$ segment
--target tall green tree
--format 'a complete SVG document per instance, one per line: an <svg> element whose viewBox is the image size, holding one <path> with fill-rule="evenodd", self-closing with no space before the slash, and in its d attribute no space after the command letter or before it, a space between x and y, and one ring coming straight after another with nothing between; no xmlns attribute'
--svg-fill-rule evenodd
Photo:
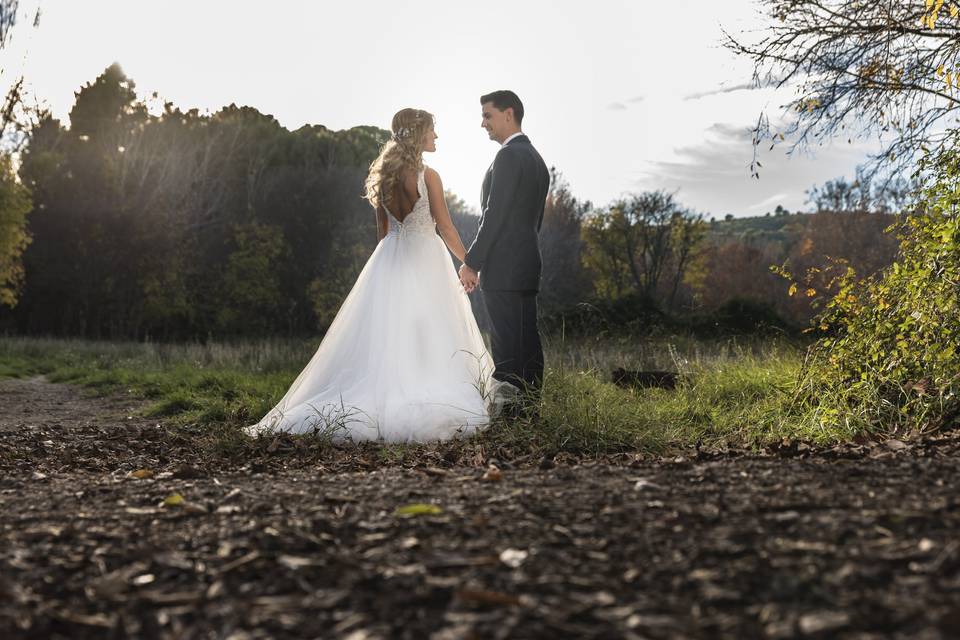
<svg viewBox="0 0 960 640"><path fill-rule="evenodd" d="M583 237L585 243L584 264L592 274L596 292L603 298L611 299L630 294L652 302L660 298L660 307L670 303L676 294L676 290L691 262L692 253L703 238L703 216L681 206L670 193L659 190L638 194L615 202L606 209L591 215L584 224ZM659 295L661 287L670 283L666 301Z"/></svg>
<svg viewBox="0 0 960 640"><path fill-rule="evenodd" d="M12 168L9 156L0 154L0 305L15 306L24 280L24 272L21 257L32 239L26 227L27 215L32 207L29 191L18 180Z"/></svg>
<svg viewBox="0 0 960 640"><path fill-rule="evenodd" d="M219 333L255 335L269 332L298 335L323 331L375 243L375 223L371 208L361 197L366 170L388 133L370 126L335 132L317 124L289 132L272 117L250 107L230 105L212 114L183 110L168 102L160 114L151 114L136 93L135 83L113 64L77 93L69 128L47 115L33 128L21 160L20 177L35 195L29 226L35 240L24 254L25 274L22 306L0 318L24 331L105 337L200 338Z"/></svg>
<svg viewBox="0 0 960 640"><path fill-rule="evenodd" d="M39 112L36 108L27 107L24 100L24 77L11 78L5 69L0 69L0 80L9 85L7 92L0 102L0 191L0 307L17 305L24 279L23 254L32 237L27 229L27 215L31 208L29 190L19 183L16 173L12 169L11 154L21 148L26 138L24 132ZM30 18L21 11L18 0L0 0L0 50L7 47L17 26ZM40 12L36 8L31 21L34 28L39 24Z"/></svg>

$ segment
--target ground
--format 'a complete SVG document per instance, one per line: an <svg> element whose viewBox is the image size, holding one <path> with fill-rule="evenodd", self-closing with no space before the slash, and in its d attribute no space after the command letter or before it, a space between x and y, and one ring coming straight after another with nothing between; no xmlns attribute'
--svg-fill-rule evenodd
<svg viewBox="0 0 960 640"><path fill-rule="evenodd" d="M646 638L715 637L943 638L960 636L960 552L958 496L960 434L946 433L909 443L894 441L820 449L800 445L759 452L690 451L664 457L624 455L601 459L499 460L500 479L486 471L493 455L476 449L471 459L430 456L400 464L370 448L306 455L295 438L265 442L247 455L216 456L183 433L136 414L141 402L124 396L99 397L39 378L0 382L0 638L317 638Z"/></svg>

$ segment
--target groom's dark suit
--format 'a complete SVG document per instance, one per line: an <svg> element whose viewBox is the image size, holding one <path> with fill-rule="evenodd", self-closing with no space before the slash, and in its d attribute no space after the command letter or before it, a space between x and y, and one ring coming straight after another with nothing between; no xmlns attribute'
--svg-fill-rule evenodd
<svg viewBox="0 0 960 640"><path fill-rule="evenodd" d="M543 373L543 353L537 325L537 293L540 285L541 261L538 239L550 178L547 166L526 135L518 135L501 148L484 179L481 197L482 214L478 234L465 256L465 264L480 273L479 283L491 323L491 348L495 366L494 378L539 389Z"/></svg>

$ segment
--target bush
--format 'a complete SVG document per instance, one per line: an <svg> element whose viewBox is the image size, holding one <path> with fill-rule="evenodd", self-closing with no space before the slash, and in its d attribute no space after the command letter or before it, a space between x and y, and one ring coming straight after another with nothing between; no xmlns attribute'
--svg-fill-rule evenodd
<svg viewBox="0 0 960 640"><path fill-rule="evenodd" d="M851 268L838 279L838 293L831 298L817 324L822 337L810 348L797 390L797 399L810 421L833 429L838 423L853 431L878 431L891 432L934 429L953 421L960 412L957 395L960 384L960 355L957 350L960 339L960 210L960 153L953 150L922 160L919 173L929 174L918 196L917 210L897 224L901 252L892 266L871 278L857 281Z"/></svg>
<svg viewBox="0 0 960 640"><path fill-rule="evenodd" d="M770 304L747 299L734 298L724 303L711 313L698 316L691 320L691 329L698 334L731 335L743 335L787 333L792 329L776 312Z"/></svg>

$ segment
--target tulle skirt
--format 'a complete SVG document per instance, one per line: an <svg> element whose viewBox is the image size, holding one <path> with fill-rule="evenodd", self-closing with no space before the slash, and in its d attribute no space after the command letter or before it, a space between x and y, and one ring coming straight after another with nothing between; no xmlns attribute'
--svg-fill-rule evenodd
<svg viewBox="0 0 960 640"><path fill-rule="evenodd" d="M476 323L468 297L462 287L443 241L434 233L420 232L390 233L377 245L316 351L279 403L256 424L244 428L249 435L276 432L329 434L335 441L381 440L388 442L425 442L466 435L489 424L500 384L492 378L493 362Z"/></svg>

